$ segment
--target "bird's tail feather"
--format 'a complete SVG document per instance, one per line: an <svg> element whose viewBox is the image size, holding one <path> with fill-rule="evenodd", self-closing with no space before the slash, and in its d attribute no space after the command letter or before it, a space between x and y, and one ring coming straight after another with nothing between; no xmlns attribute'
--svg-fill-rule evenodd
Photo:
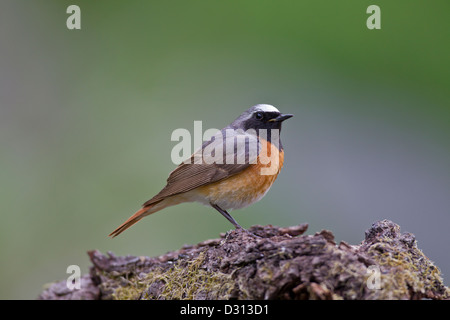
<svg viewBox="0 0 450 320"><path fill-rule="evenodd" d="M158 203L154 203L152 204L144 207L136 212L121 225L117 228L111 233L110 232L109 236L114 238L133 225L146 216L150 214L160 210L162 208L155 210L154 206Z"/></svg>

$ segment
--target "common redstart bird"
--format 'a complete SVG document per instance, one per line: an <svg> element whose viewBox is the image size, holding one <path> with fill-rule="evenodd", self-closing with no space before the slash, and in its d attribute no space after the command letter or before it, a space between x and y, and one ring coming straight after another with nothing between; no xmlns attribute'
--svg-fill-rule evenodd
<svg viewBox="0 0 450 320"><path fill-rule="evenodd" d="M199 202L217 210L237 228L243 229L226 210L243 208L260 200L268 191L277 177L283 165L284 152L279 135L283 121L294 115L288 114L281 114L279 110L272 105L260 104L248 109L229 125L221 130L208 141L204 142L200 149L193 153L190 158L182 163L174 170L169 175L166 186L155 196L143 204L142 208L111 233L110 236L115 237L146 216L170 206L186 202Z"/></svg>

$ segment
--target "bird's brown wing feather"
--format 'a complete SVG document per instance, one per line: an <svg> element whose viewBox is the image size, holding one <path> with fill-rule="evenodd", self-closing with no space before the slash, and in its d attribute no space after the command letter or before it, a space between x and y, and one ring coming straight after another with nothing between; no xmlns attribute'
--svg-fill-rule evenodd
<svg viewBox="0 0 450 320"><path fill-rule="evenodd" d="M242 171L255 161L256 154L253 156L249 154L248 144L254 142L255 137L246 138L249 139L245 140L246 148L238 148L236 143L234 153L236 161L238 153L245 152L245 163L241 164L236 163L232 164L205 163L204 159L200 157L201 161L199 161L194 157L200 154L202 150L212 142L210 141L204 143L200 150L192 155L189 163L182 163L174 170L169 175L166 186L155 196L143 204L144 207L152 204L170 196L190 191L198 187L218 181L229 177ZM232 139L231 135L230 137L226 137L226 139ZM222 143L220 142L216 141L216 143Z"/></svg>
<svg viewBox="0 0 450 320"><path fill-rule="evenodd" d="M170 175L167 181L167 185L155 196L151 199L144 203L144 207L159 201L167 197L193 190L198 187L224 179L233 175L247 168L251 164L216 164L182 164L175 169Z"/></svg>

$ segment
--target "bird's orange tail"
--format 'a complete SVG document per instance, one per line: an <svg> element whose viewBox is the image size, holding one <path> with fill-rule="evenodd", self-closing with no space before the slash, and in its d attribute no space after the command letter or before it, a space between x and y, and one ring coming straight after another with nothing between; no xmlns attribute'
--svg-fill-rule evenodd
<svg viewBox="0 0 450 320"><path fill-rule="evenodd" d="M151 210L154 205L153 203L152 205L146 206L139 210L121 225L117 228L111 233L110 232L109 236L114 238L127 229L136 223L141 219L150 214L154 212Z"/></svg>
<svg viewBox="0 0 450 320"><path fill-rule="evenodd" d="M144 204L143 208L139 210L121 225L110 234L108 235L114 238L115 237L133 225L146 216L161 210L167 207L175 205L186 201L185 197L179 197L171 197L158 200L147 205Z"/></svg>

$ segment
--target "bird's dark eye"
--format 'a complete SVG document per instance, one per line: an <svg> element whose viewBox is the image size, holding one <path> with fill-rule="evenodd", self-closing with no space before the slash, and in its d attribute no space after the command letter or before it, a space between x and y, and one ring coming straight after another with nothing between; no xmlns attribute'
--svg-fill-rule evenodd
<svg viewBox="0 0 450 320"><path fill-rule="evenodd" d="M262 120L264 116L262 112L258 112L255 114L255 118L258 120Z"/></svg>

